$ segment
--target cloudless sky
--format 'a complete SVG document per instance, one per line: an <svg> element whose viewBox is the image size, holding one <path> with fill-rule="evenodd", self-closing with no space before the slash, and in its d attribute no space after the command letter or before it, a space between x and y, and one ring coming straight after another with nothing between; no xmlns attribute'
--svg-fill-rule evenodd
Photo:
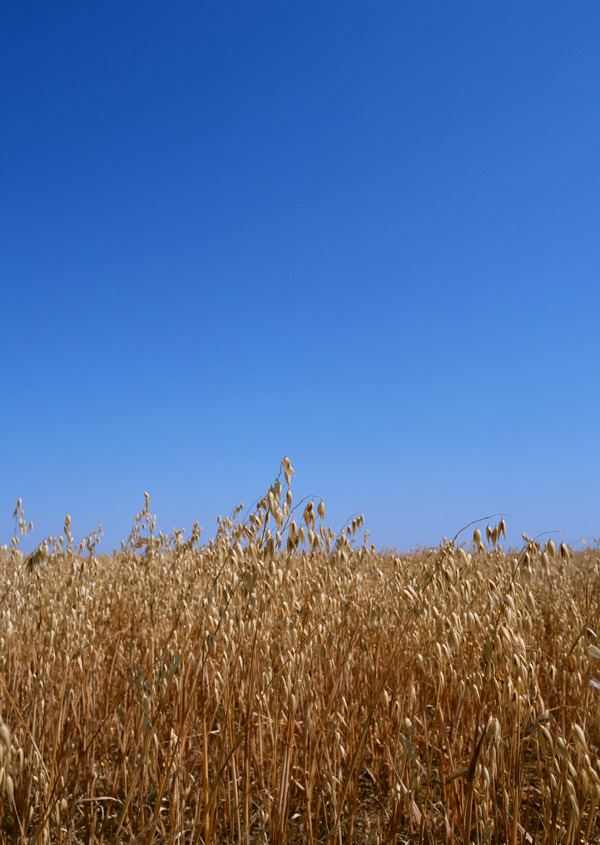
<svg viewBox="0 0 600 845"><path fill-rule="evenodd" d="M569 544L600 535L599 483L600 357L600 6L595 2L388 2L253 0L190 2L60 0L54 3L5 0L0 11L0 72L2 95L0 210L1 376L0 544L10 542L17 497L35 526L28 547L62 528L67 510L77 539L103 523L105 552L126 538L147 489L161 530L202 524L204 540L215 534L216 517L265 493L287 452L297 473L294 494L324 497L328 523L338 530L358 510L378 548L436 544L472 520L498 511L508 514L509 540L553 530Z"/></svg>

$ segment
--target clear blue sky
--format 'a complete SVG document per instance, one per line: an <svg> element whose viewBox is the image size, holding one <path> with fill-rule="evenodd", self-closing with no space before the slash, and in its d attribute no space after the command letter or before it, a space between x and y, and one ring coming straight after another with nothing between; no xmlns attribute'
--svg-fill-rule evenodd
<svg viewBox="0 0 600 845"><path fill-rule="evenodd" d="M263 494L287 452L297 473L293 491L325 498L328 522L338 529L357 510L379 548L434 544L481 515L508 513L509 539L553 529L570 544L600 534L599 484L600 354L600 6L595 2L264 2L21 2L6 0L0 13L0 73L2 81L1 183L2 435L0 478L0 543L10 541L17 497L35 526L31 543L61 529L68 510L78 539L103 522L106 552L127 535L147 489L161 530L201 523L208 540L220 515Z"/></svg>

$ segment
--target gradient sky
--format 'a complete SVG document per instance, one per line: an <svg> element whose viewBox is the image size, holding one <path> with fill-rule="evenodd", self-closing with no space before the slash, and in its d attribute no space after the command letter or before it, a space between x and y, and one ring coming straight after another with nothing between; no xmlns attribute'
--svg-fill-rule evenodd
<svg viewBox="0 0 600 845"><path fill-rule="evenodd" d="M287 452L296 471L294 494L324 497L328 522L338 530L354 512L361 512L377 547L431 545L490 512L506 513L510 540L550 530L570 544L599 535L600 299L600 7L597 2L302 2L271 0L165 3L104 0L48 3L4 0L0 17L2 107L0 209L2 456L0 468L0 543L11 542L18 496L35 528L24 548L61 529L68 510L77 539L103 523L105 552L126 538L147 489L161 530L203 524L203 540L215 535L216 517L265 493Z"/></svg>

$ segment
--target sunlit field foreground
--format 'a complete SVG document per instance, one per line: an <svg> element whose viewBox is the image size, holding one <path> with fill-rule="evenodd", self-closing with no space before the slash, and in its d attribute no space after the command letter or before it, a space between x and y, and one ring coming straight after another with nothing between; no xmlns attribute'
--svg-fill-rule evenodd
<svg viewBox="0 0 600 845"><path fill-rule="evenodd" d="M281 476L252 510L219 520L217 537L202 543L199 528L166 536L156 531L148 499L120 553L96 555L97 534L75 547L68 516L62 537L51 538L28 560L19 549L19 533L28 530L19 502L15 538L1 550L0 694L0 843L102 843L572 843L597 842L600 792L599 670L600 554L595 548L575 553L545 537L514 552L502 551L504 521L470 528L453 541L406 555L377 552L364 537L360 516L338 534L325 526L323 503L291 500L291 465L284 458Z"/></svg>

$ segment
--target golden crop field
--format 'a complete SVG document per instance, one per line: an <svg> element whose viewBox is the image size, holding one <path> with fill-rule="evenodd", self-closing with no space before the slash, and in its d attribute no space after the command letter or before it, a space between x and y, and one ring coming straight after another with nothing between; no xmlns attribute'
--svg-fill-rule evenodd
<svg viewBox="0 0 600 845"><path fill-rule="evenodd" d="M217 536L204 542L197 524L190 535L158 533L148 499L120 553L96 555L97 533L75 546L68 516L62 536L51 538L27 559L18 546L27 524L19 501L15 537L0 553L0 843L14 843L330 843L590 843L599 841L600 720L600 554L596 548L575 552L548 539L524 539L522 550L503 550L504 520L469 528L452 541L404 555L381 552L370 546L359 516L338 534L326 526L323 502L294 502L290 486L293 470L286 457L279 478L251 509L220 520Z"/></svg>

